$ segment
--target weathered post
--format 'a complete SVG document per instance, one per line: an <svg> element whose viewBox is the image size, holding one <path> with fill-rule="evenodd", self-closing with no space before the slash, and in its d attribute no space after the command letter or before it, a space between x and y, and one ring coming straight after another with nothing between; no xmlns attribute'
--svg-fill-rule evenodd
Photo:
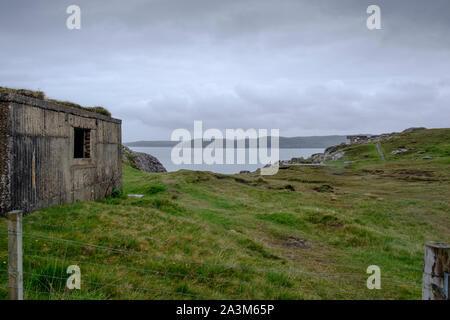
<svg viewBox="0 0 450 320"><path fill-rule="evenodd" d="M9 284L9 300L23 300L23 280L22 257L22 211L18 210L8 212L8 262Z"/></svg>
<svg viewBox="0 0 450 320"><path fill-rule="evenodd" d="M432 242L428 242L425 246L423 271L422 292L422 300L442 300L449 299L449 288L444 286L448 286L448 275L450 272L450 244Z"/></svg>

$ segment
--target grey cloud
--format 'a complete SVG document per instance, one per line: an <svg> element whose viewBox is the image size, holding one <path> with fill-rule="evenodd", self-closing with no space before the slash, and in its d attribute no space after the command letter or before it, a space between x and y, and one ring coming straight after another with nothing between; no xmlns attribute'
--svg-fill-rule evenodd
<svg viewBox="0 0 450 320"><path fill-rule="evenodd" d="M439 127L448 126L448 120L437 116L447 109L449 87L436 87L434 83L387 83L373 94L356 89L344 84L319 85L288 92L284 91L286 87L296 88L293 84L288 85L284 84L279 88L274 87L269 90L265 87L256 88L253 84L249 90L242 85L233 92L214 94L209 97L194 95L160 97L155 101L143 104L136 113L129 116L144 123L150 127L162 124L190 129L194 120L203 120L207 126L220 129L240 127L245 128L280 128L282 133L289 135L298 132L305 134L312 129L324 132L340 133L369 131L379 133L390 129L401 130L406 122L410 126L426 122Z"/></svg>
<svg viewBox="0 0 450 320"><path fill-rule="evenodd" d="M182 0L76 1L82 9L82 30L70 31L65 28L66 8L72 1L26 0L6 0L0 4L0 85L44 90L49 96L88 105L104 105L124 121L124 141L143 139L167 139L174 128L191 127L193 120L205 120L205 126L221 128L232 127L280 128L285 135L392 131L413 125L448 126L449 106L450 43L447 38L450 31L450 2L446 0L427 1L423 0L344 0L340 1L262 0ZM366 7L374 3L381 5L383 31L370 31L365 27Z"/></svg>

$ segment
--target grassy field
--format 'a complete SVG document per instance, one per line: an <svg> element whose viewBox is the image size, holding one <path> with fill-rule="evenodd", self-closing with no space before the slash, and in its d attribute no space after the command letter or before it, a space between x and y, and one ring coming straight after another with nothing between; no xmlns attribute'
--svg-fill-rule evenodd
<svg viewBox="0 0 450 320"><path fill-rule="evenodd" d="M161 174L143 173L124 165L123 171L124 193L94 202L82 202L43 209L24 218L24 271L25 298L34 299L329 299L420 299L423 247L426 241L450 242L450 128L392 135L392 139L379 143L387 162L382 162L373 143L347 147L345 158L322 167L285 166L274 176L260 176L257 172L249 175L224 175L207 172L181 171ZM7 284L7 247L6 220L2 218L0 245L0 284ZM81 290L65 290L66 268L74 263L81 267ZM366 286L368 265L379 265L382 275L381 290L369 290ZM391 151L404 147L409 151L392 157ZM126 194L144 194L142 199L127 197ZM0 289L0 298L7 299L7 289Z"/></svg>

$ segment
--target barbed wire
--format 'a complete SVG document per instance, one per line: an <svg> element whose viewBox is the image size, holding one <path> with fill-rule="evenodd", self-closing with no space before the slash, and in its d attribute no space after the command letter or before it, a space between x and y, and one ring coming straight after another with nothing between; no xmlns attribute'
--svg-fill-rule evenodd
<svg viewBox="0 0 450 320"><path fill-rule="evenodd" d="M186 293L180 292L173 292L157 289L152 288L148 288L129 286L125 286L112 283L105 283L89 281L85 280L81 280L82 282L93 285L100 286L108 286L119 287L125 289L153 292L157 292L165 294L170 294L184 296L204 298L211 299L217 299L212 297L203 295ZM48 279L67 280L67 278L35 273L29 272L24 271L23 274L27 274L33 276L44 277Z"/></svg>
<svg viewBox="0 0 450 320"><path fill-rule="evenodd" d="M173 241L173 240L157 238L144 235L144 238L151 241L184 246L188 245L203 248L226 251L231 251L240 252L248 254L254 254L259 252L247 249L234 248L217 246L188 242ZM25 227L30 224L46 227L59 228L63 228L67 230L78 230L87 233L99 234L113 236L129 237L134 235L128 235L121 232L107 232L89 229L85 228L71 227L61 225L49 224L32 221L27 221L24 225ZM329 264L333 264L337 266L344 266L348 268L350 266L356 268L363 267L365 268L369 265L373 264L372 262L367 264L348 262L342 262L322 257L318 258L314 257L308 257L302 256L301 259L311 261L315 263ZM404 272L413 272L422 273L422 269L409 268L407 267L401 268L391 266L383 269L386 271L386 269L390 271L394 270ZM147 232L145 231L134 230L137 232Z"/></svg>
<svg viewBox="0 0 450 320"><path fill-rule="evenodd" d="M128 271L142 272L158 274L166 276L172 276L197 279L223 282L242 286L244 284L248 285L252 285L252 283L248 281L238 280L231 280L224 278L216 278L196 275L183 273L176 273L158 270L132 267L121 265L113 265L109 264L93 263L89 261L67 259L63 259L56 257L48 256L44 257L36 255L24 254L22 255L25 257L35 258L42 259L57 260L61 262L79 263L94 266L98 266L110 268L112 267L124 269ZM289 288L282 286L275 286L274 289L296 289L294 288ZM327 277L334 276L339 278L339 274L328 274ZM349 281L346 278L345 281Z"/></svg>
<svg viewBox="0 0 450 320"><path fill-rule="evenodd" d="M69 259L64 260L54 257L45 257L30 255L25 256L30 257L42 259L55 260L63 262L78 263L81 265L86 264L92 266L104 267L111 268L117 268L139 272L147 272L156 274L172 276L179 277L206 280L216 281L219 280L230 284L234 284L239 285L242 291L242 285L252 286L254 284L248 281L236 280L232 280L221 278L220 279L208 277L192 275L193 274L187 274L173 273L149 269L136 268L127 266L119 265L114 265L95 263L78 260L77 261ZM269 286L273 289L293 291L303 290L303 288L293 288L279 285L281 286Z"/></svg>
<svg viewBox="0 0 450 320"><path fill-rule="evenodd" d="M221 298L215 297L189 293L180 292L176 292L158 289L143 287L139 287L128 285L122 285L110 283L82 280L82 283L90 284L95 286L112 287L141 291L160 293L160 295L166 295L185 296L198 298L216 300ZM362 300L366 300L381 299L385 300L392 299L398 299L395 297L389 297L385 296L379 297L362 296L349 293L343 293L319 290L315 289L297 288L296 293L303 293L305 292L312 293L318 296L338 296ZM90 297L75 295L70 295L53 292L32 290L28 288L24 287L24 290L28 290L36 293L47 294L58 296L64 296L74 298L97 299ZM39 277L43 277L49 279L66 280L68 278L30 272L22 272L25 274ZM242 299L242 296L231 295L233 297ZM228 300L230 295L225 295ZM292 288L282 288L285 289L294 289ZM8 270L0 270L4 271L8 272ZM7 285L6 288L10 288Z"/></svg>
<svg viewBox="0 0 450 320"><path fill-rule="evenodd" d="M185 245L189 245L193 246L226 251L233 251L240 252L248 254L253 254L257 253L256 251L245 249L234 248L217 246L213 246L202 244L185 242L175 241L170 240L151 237L145 235L144 237L148 240L185 246ZM127 235L122 232L107 232L88 229L84 228L70 227L59 225L55 225L39 223L32 221L27 223L46 227L63 228L67 230L79 230L85 232L104 235L113 236L117 236L128 237L133 235ZM362 267L366 267L374 263L366 264L361 264L342 262L339 261L321 258L309 257L302 256L301 259L311 261L325 263L331 263L335 265L339 265L347 267L352 266L356 268ZM394 267L389 269L392 270L414 272L422 273L422 270L416 269L412 269L404 268L402 269ZM137 230L135 232L143 232Z"/></svg>
<svg viewBox="0 0 450 320"><path fill-rule="evenodd" d="M217 267L229 269L236 269L244 271L253 271L258 272L277 271L292 272L292 270L299 273L306 274L331 275L332 276L336 275L352 277L365 278L365 277L353 274L342 274L344 273L334 274L322 272L316 272L304 271L296 269L287 270L276 268L263 268L245 267L233 265L214 263L202 262L178 259L162 256L156 256L134 251L114 248L105 246L97 245L79 241L58 238L39 235L26 233L23 233L23 237L36 238L47 239L45 240L65 242L79 246L87 246L101 250L104 250L129 255L145 257L151 259L157 260L161 260L178 263L198 265L206 266L211 267Z"/></svg>
<svg viewBox="0 0 450 320"><path fill-rule="evenodd" d="M61 242L72 245L92 247L96 249L109 251L129 255L145 257L152 259L187 264L192 264L213 267L220 267L228 269L236 269L244 271L267 272L279 271L280 272L298 275L314 275L328 278L337 277L339 281L349 281L341 278L345 277L365 279L367 276L343 273L333 273L305 271L297 269L265 268L260 268L214 263L191 261L160 256L151 255L134 251L115 248L79 241L24 232L22 236L26 238L43 239L51 241ZM174 273L150 269L143 269L120 265L111 265L95 263L78 260L75 262L97 266L124 268L126 271L151 272L155 274L194 278L205 280L218 281L241 285L240 289L242 293L242 284L253 285L247 281L233 280L222 278L200 276L189 274ZM347 298L350 297L358 299L378 298L376 297L360 296L347 293L343 294L336 292L330 292L300 288L292 288L281 286L277 287L271 287L272 289L291 290L298 292L309 292L319 296L339 296ZM90 282L93 285L97 285L119 287L126 289L156 292L168 295L173 294L180 295L180 292L170 292L158 289L119 285L110 283ZM402 283L408 282L420 285L421 281L407 279L391 278L382 278L386 280L396 281ZM33 274L40 277L54 278L55 276L24 272L26 274ZM76 260L63 259L52 257L44 257L50 259L55 259L66 262ZM24 254L24 256L32 258L45 258L37 255ZM213 298L211 297L198 295L199 298ZM154 239L166 242L170 242L170 240ZM39 292L43 294L54 294L49 292ZM382 297L382 299L391 299L388 297ZM55 225L47 225L45 226L55 227ZM88 232L97 232L89 229ZM120 236L127 236L121 233ZM60 297L65 295L57 294ZM64 280L67 278L59 278ZM69 294L68 297L73 297ZM15 233L10 231L8 233Z"/></svg>
<svg viewBox="0 0 450 320"><path fill-rule="evenodd" d="M61 262L65 262L85 264L100 267L106 267L110 268L112 267L121 269L125 269L131 271L147 273L153 273L157 274L164 275L179 277L184 277L195 278L203 280L207 280L225 282L231 282L236 284L247 283L245 282L238 282L224 278L217 278L202 276L198 276L190 274L179 273L175 273L145 268L139 268L122 265L110 264L95 263L88 261L68 259L61 259L57 257L52 256L48 256L44 257L35 255L24 254L25 257L37 258L53 260L57 260Z"/></svg>
<svg viewBox="0 0 450 320"><path fill-rule="evenodd" d="M120 254L142 257L155 260L186 264L256 272L281 272L286 275L297 276L303 275L319 277L318 284L323 280L336 280L353 284L362 284L358 281L352 279L367 279L366 275L347 273L337 273L306 271L291 267L285 268L270 268L254 267L226 264L194 261L149 254L141 252L95 244L81 241L34 233L22 232L23 238L36 239L41 239L77 246L88 247ZM123 265L96 263L89 261L67 259L67 246L64 258L23 253L24 258L37 259L52 259L65 263L72 262L86 264L95 267L121 268L127 271L152 273L156 275L170 276L214 281L238 285L242 294L242 285L255 286L252 282L239 279L231 279L220 277L212 277L183 273L170 272L166 271L144 268L139 268ZM100 290L104 287L112 287L143 292L152 292L167 295L184 296L194 298L219 299L215 297L185 292L175 292L164 290L124 284L89 281L83 279L82 283L101 287L93 292ZM372 291L366 291L367 296L348 293L339 293L339 285L335 291L325 291L321 290L295 287L275 286L265 283L268 289L288 290L298 293L308 292L318 296L340 296L345 298L368 299L378 297L369 297L373 295L378 296L382 292ZM196 243L191 240L181 241L151 237L146 235L137 235L148 240L174 245L187 245L216 250L241 252L254 254L258 251L241 248L232 248ZM113 237L137 237L133 235L129 235L123 232L108 232L56 224L48 224L31 221L24 222L24 228L34 225L43 227L60 228L67 230L78 230L88 233L106 235ZM407 279L382 277L382 279L393 281L388 286L392 285L396 288L402 288L395 283L396 282L406 286L402 287L414 290L422 281ZM35 267L34 263L40 264L34 260L29 262L30 271L23 271L24 275L57 280L67 280L67 278L54 275L32 272ZM367 265L351 263L344 263L327 259L320 260L313 257L300 257L304 260L311 260L317 263L319 262L332 263L336 265L355 266L361 266L366 267ZM38 291L34 291L35 293L82 299L92 299L92 297L86 297L75 295L68 295L61 293ZM126 230L142 234L150 232L145 230ZM401 271L416 272L417 270L394 268ZM222 286L219 295L232 296L232 293L222 293ZM382 296L381 299L398 299L398 297L388 297ZM247 297L253 291L249 290L243 294ZM61 253L58 245L55 245L57 253ZM0 272L10 272L9 270L0 268ZM1 223L0 227L8 227L6 223ZM15 234L10 229L6 234ZM40 230L45 233L48 230ZM240 277L237 273L234 277ZM312 282L305 285L313 285ZM9 252L0 252L5 254ZM191 283L199 284L193 281ZM355 292L361 289L357 288ZM52 271L56 272L56 268Z"/></svg>
<svg viewBox="0 0 450 320"><path fill-rule="evenodd" d="M331 278L335 277L338 278L346 277L358 279L365 279L366 276L354 274L342 273L335 273L319 272L305 271L297 269L289 269L289 270L277 268L265 268L245 267L233 265L213 263L201 262L178 259L160 256L151 255L139 252L120 249L103 246L72 240L57 238L33 234L23 233L23 237L27 238L44 239L52 241L58 241L79 246L87 246L102 250L135 256L145 257L151 259L186 264L198 265L210 267L218 267L226 269L235 269L243 271L266 272L280 272L287 273L291 275L297 275L302 274L326 277ZM399 282L421 283L416 280L392 278L384 278L388 280Z"/></svg>
<svg viewBox="0 0 450 320"><path fill-rule="evenodd" d="M338 296L346 298L350 297L356 299L398 299L395 297L388 297L384 296L380 297L376 297L356 295L348 293L342 293L326 291L323 291L316 289L313 290L304 288L289 288L279 286L281 287L275 287L272 289L279 289L283 290L294 291L297 293L309 292L319 296ZM145 288L129 286L123 286L123 288L128 289L144 290L155 292L160 292L163 294L173 294L167 291L156 289ZM24 272L24 274L32 274L44 277L57 279L66 280L66 278L28 272ZM117 287L121 287L121 285L111 284L106 284L98 282L91 282L83 280L86 283L90 283L94 285L112 286ZM110 268L112 265L99 264L93 264L96 265L101 265ZM43 258L43 257L31 255L26 255L30 257L34 257ZM71 260L64 260L57 258L60 262L61 261L67 262ZM240 296L233 295L234 298L239 298ZM214 298L212 297L202 296L205 298ZM252 285L250 282L244 282L247 284ZM122 267L129 268L126 266L119 266ZM49 256L45 258L51 259ZM4 270L2 271L8 272L8 270ZM175 294L181 294L179 293L172 293ZM133 267L128 269L134 269ZM115 267L117 265L113 265ZM242 293L242 286L241 291Z"/></svg>
<svg viewBox="0 0 450 320"><path fill-rule="evenodd" d="M347 277L365 279L367 276L362 276L350 274L329 273L309 272L306 271L294 270L301 274L305 274L310 275L326 277L330 280L337 280L342 281L342 277ZM230 268L239 268L243 270L256 271L279 271L285 273L287 272L287 270L281 269L273 269L275 268L267 269L258 269L245 267L233 266L221 264L212 264L215 266L222 266ZM383 278L384 280L388 280L402 283L409 282L411 287L411 283L419 287L420 281L406 279L388 278ZM153 270L147 269L146 271L149 272L158 273L164 275L170 275L169 273L162 271ZM229 283L238 283L239 285L246 284L251 284L243 281L229 281ZM197 277L190 274L178 274L178 276L189 277L194 278ZM181 260L177 260L177 262L182 263L190 263L190 261ZM122 268L126 268L127 270L131 270L131 268L126 266L121 266ZM209 280L216 281L218 278L211 278L211 276ZM288 289L285 287L281 287L281 286L277 289ZM112 248L106 248L109 249L123 251L118 249ZM225 282L229 279L223 279L220 280ZM81 243L84 245L92 245L87 243ZM146 256L148 255L138 253L137 254ZM107 267L111 267L111 265L103 265ZM126 252L124 253L130 254L130 252ZM67 240L65 239L57 239L60 240ZM140 270L145 271L145 268ZM299 274L294 274L297 276Z"/></svg>

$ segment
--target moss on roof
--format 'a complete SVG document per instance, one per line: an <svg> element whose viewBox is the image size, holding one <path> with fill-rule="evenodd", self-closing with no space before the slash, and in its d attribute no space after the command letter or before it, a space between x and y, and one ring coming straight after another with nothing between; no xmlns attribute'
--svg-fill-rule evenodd
<svg viewBox="0 0 450 320"><path fill-rule="evenodd" d="M66 101L61 101L53 99L49 99L45 97L45 93L41 91L36 91L24 89L15 89L3 87L0 87L0 92L9 93L19 94L25 96L42 100L66 106L80 109L100 114L111 117L111 113L105 108L101 106L87 107L82 106L78 104Z"/></svg>
<svg viewBox="0 0 450 320"><path fill-rule="evenodd" d="M11 93L18 94L29 97L36 98L36 99L45 100L45 96L44 92L40 91L35 91L24 89L13 89L4 87L0 87L0 92Z"/></svg>

